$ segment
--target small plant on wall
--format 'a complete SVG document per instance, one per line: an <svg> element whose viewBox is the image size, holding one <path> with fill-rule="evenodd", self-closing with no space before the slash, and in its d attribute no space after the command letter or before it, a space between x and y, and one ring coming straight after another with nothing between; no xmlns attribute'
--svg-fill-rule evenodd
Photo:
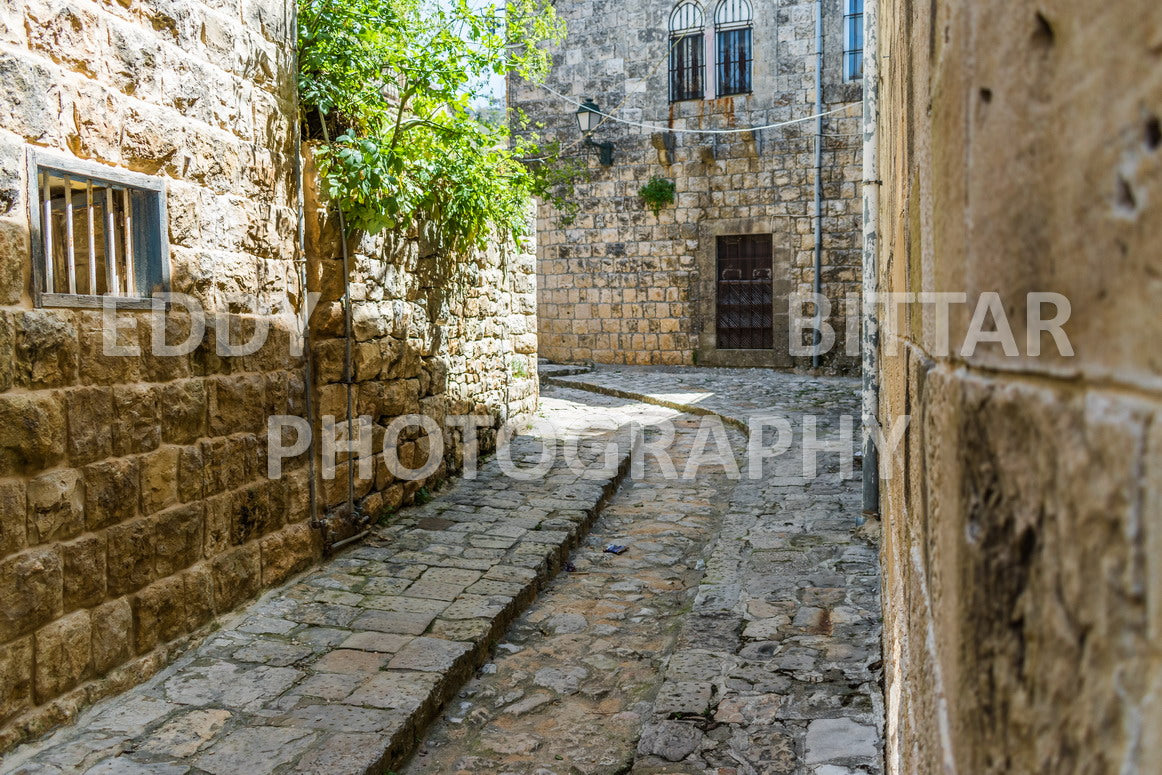
<svg viewBox="0 0 1162 775"><path fill-rule="evenodd" d="M672 204L675 200L676 187L673 182L659 176L655 176L646 184L639 189L639 195L647 207L651 209L655 216L658 216L662 207Z"/></svg>

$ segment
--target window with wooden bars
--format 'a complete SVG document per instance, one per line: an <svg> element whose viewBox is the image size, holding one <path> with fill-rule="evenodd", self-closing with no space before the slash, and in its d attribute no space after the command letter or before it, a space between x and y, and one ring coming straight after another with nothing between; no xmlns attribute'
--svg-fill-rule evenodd
<svg viewBox="0 0 1162 775"><path fill-rule="evenodd" d="M161 179L35 151L29 154L29 193L33 256L34 298L39 306L99 307L111 296L122 306L148 307L152 294L169 289L168 248L165 232L165 186Z"/></svg>
<svg viewBox="0 0 1162 775"><path fill-rule="evenodd" d="M670 24L670 102L704 98L705 49L704 18L701 7L695 3L687 1L678 4L671 13Z"/></svg>
<svg viewBox="0 0 1162 775"><path fill-rule="evenodd" d="M773 269L772 234L721 236L717 238L716 321L716 349L773 349Z"/></svg>
<svg viewBox="0 0 1162 775"><path fill-rule="evenodd" d="M750 93L752 89L752 69L753 61L752 28L753 17L750 4L745 0L721 0L715 10L716 50L716 69L717 93L719 97Z"/></svg>

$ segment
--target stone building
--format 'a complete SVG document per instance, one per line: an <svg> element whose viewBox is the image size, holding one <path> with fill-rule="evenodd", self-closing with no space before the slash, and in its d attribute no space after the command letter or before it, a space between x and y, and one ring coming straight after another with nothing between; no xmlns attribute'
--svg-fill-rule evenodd
<svg viewBox="0 0 1162 775"><path fill-rule="evenodd" d="M307 418L318 440L324 416L370 415L376 451L393 416L423 412L442 429L447 457L427 482L455 469L462 451L447 416L472 413L503 419L529 413L537 403L533 256L503 244L459 264L416 237L351 240L350 273L343 271L342 246L314 193L309 167L300 193L291 0L219 0L203 3L34 0L0 5L0 749L73 715L82 705L140 680L163 665L190 633L311 563L332 542L360 527L348 510L347 459L330 479L307 451L289 460L281 478L267 475L267 423L272 415ZM165 292L186 293L209 315L193 352L165 357L153 348L151 298ZM408 501L426 481L395 481L379 459L367 475L352 477L353 502L365 520ZM413 427L394 448L405 465L416 468L431 444ZM167 344L183 341L196 323L175 303L168 318ZM320 293L304 349L295 346L309 291ZM102 303L117 299L115 352L106 347ZM258 349L222 350L216 339L241 344L263 327L270 330ZM350 291L351 357L347 357L346 291Z"/></svg>
<svg viewBox="0 0 1162 775"><path fill-rule="evenodd" d="M910 415L909 436L890 459L896 471L882 486L888 773L1150 773L1162 771L1162 339L1162 5L1153 0L1112 3L950 0L921 4L887 0L879 20L880 112L879 291L966 294L943 315L935 304L901 304L895 336L882 325L880 425ZM1009 348L991 341L964 350L981 298L995 291L1014 338ZM1069 303L1066 351L1049 331L1027 324L1027 293L1060 293ZM1055 319L1063 309L1047 302L1036 312L1040 320ZM985 331L998 331L996 311L986 316Z"/></svg>
<svg viewBox="0 0 1162 775"><path fill-rule="evenodd" d="M590 178L578 184L572 198L580 208L571 221L543 203L538 220L538 319L541 355L555 360L615 363L792 366L811 365L811 357L792 352L788 316L792 296L813 292L817 243L821 267L819 281L838 341L823 357L825 367L855 371L859 348L844 323L846 295L858 293L860 278L860 138L862 0L822 0L820 27L812 1L696 0L566 0L555 4L568 26L567 38L554 52L554 68L545 88L515 79L509 83L509 105L525 112L543 138L556 141L586 164ZM630 123L603 120L588 138L612 145L612 164L602 165L599 152L582 143L575 112L584 98L591 98L603 112ZM655 176L675 184L676 198L655 215L639 197L639 189ZM821 31L821 90L816 87L817 31ZM819 183L820 236L816 237L815 182ZM796 123L755 131L737 131L791 121ZM814 306L797 305L809 322ZM820 124L810 117L826 111ZM811 344L810 331L799 340Z"/></svg>

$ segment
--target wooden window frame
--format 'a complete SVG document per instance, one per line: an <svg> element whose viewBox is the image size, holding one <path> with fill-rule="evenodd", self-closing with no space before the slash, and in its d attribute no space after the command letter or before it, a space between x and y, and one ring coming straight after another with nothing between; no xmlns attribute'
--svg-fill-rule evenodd
<svg viewBox="0 0 1162 775"><path fill-rule="evenodd" d="M166 185L164 179L30 147L27 154L27 176L32 272L32 296L36 307L102 308L112 302L118 307L146 309L153 306L152 294L169 290L170 278ZM132 255L134 292L97 294L63 293L47 288L48 258L45 249L44 205L40 183L42 172L60 178L99 184L109 190L116 186L132 204L133 218L121 226L129 236ZM75 261L69 266L75 271Z"/></svg>

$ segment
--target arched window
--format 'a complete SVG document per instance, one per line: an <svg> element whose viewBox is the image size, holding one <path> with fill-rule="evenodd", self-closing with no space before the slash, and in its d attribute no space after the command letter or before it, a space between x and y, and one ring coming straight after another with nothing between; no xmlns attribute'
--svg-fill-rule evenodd
<svg viewBox="0 0 1162 775"><path fill-rule="evenodd" d="M752 38L752 9L748 0L720 0L715 10L714 19L716 33L717 69L717 96L725 96L749 93L753 89L751 76L753 59Z"/></svg>
<svg viewBox="0 0 1162 775"><path fill-rule="evenodd" d="M705 46L704 39L704 14L700 5L692 0L686 0L676 5L670 16L670 102L702 98L704 94Z"/></svg>

